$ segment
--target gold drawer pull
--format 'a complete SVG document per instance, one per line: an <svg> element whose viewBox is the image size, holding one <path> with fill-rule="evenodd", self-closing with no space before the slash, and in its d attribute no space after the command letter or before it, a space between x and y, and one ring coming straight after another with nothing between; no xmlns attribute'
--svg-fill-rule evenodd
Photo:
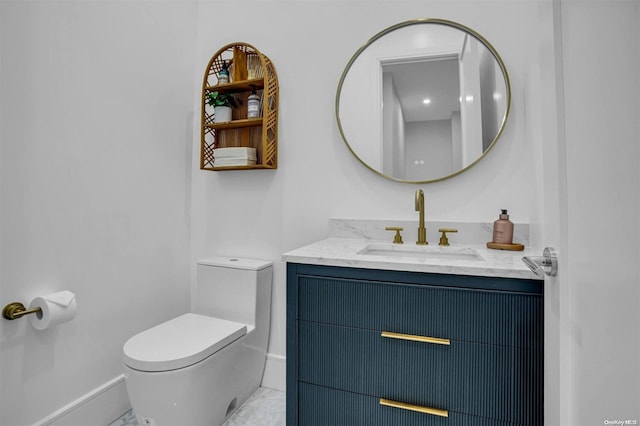
<svg viewBox="0 0 640 426"><path fill-rule="evenodd" d="M450 345L450 340L448 339L424 336L414 335L397 333L385 331L381 331L381 337L392 338L396 339L416 341L420 342L436 344L445 345Z"/></svg>
<svg viewBox="0 0 640 426"><path fill-rule="evenodd" d="M399 402L382 398L378 401L380 405L392 407L407 410L419 412L438 416L443 417L448 417L448 410L434 408L416 405Z"/></svg>

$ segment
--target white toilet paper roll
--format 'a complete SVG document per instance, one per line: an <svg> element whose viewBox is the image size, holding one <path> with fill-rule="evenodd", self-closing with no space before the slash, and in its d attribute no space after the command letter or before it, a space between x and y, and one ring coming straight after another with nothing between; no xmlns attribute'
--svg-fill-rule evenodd
<svg viewBox="0 0 640 426"><path fill-rule="evenodd" d="M77 306L75 295L71 292L67 290L41 297L37 297L32 300L29 309L37 307L41 307L41 312L29 316L31 324L36 330L44 330L71 320L75 317Z"/></svg>

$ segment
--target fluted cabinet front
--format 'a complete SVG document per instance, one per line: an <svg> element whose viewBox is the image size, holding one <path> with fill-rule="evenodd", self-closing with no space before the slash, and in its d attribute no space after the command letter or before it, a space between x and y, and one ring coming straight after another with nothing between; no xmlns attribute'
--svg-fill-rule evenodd
<svg viewBox="0 0 640 426"><path fill-rule="evenodd" d="M399 272L288 264L287 421L288 425L386 425L390 424L425 425L535 425L543 423L543 320L542 284L538 281Z"/></svg>

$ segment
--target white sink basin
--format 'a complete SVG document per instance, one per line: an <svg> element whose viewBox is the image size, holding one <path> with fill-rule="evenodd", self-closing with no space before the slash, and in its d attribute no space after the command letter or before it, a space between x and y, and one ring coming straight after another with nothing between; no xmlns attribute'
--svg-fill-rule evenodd
<svg viewBox="0 0 640 426"><path fill-rule="evenodd" d="M410 244L391 244L378 243L374 244L369 244L363 249L356 254L363 255L367 255L380 256L394 258L404 258L432 260L454 260L483 261L484 259L475 249L470 248L431 246L422 246Z"/></svg>

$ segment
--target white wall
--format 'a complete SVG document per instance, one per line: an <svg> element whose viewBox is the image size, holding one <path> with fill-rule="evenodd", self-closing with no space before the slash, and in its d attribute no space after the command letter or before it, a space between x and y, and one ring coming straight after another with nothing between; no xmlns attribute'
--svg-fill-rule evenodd
<svg viewBox="0 0 640 426"><path fill-rule="evenodd" d="M402 109L392 74L386 72L382 74L382 94L384 108L382 110L382 134L381 157L382 169L380 169L384 175L405 178L405 169L404 160L405 142L404 138L405 130L405 123Z"/></svg>
<svg viewBox="0 0 640 426"><path fill-rule="evenodd" d="M405 135L406 153L404 158L406 165L406 179L417 181L427 178L432 178L436 179L443 176L447 176L458 170L453 168L453 153L452 120L431 120L427 121L419 121L407 122Z"/></svg>
<svg viewBox="0 0 640 426"><path fill-rule="evenodd" d="M558 277L546 279L545 287L545 425L573 425L632 424L640 420L640 316L637 308L640 298L640 271L637 263L640 258L640 201L639 103L640 11L637 1L547 0L539 2L538 50L532 51L526 96L529 127L538 129L527 134L536 166L536 184L531 194L537 201L532 212L532 235L537 246L551 246L559 249Z"/></svg>
<svg viewBox="0 0 640 426"><path fill-rule="evenodd" d="M567 273L565 261L567 253L567 217L566 164L564 128L564 99L562 63L562 33L559 1L553 0L539 1L537 14L538 24L533 35L537 45L530 52L525 92L528 128L537 130L527 132L528 155L533 160L536 179L535 184L526 190L536 202L532 205L530 221L532 246L539 247L551 246L559 250L559 268L557 276L545 278L545 393L544 397L545 421L547 425L571 425L568 414L571 399L570 372L571 361L568 352L569 343L565 333L569 326L568 314L570 299L569 286L564 284Z"/></svg>
<svg viewBox="0 0 640 426"><path fill-rule="evenodd" d="M0 1L0 56L1 178L0 305L16 300L28 303L33 297L64 289L77 293L78 313L73 321L47 331L35 331L25 318L13 321L0 320L1 364L0 425L30 425L123 373L120 353L126 339L144 328L189 309L189 192L193 104L193 73L195 45L195 3L165 2L30 2ZM92 418L98 424L105 424L105 419Z"/></svg>
<svg viewBox="0 0 640 426"><path fill-rule="evenodd" d="M462 50L460 56L460 92L461 98L460 108L462 143L462 162L464 167L469 166L474 161L482 156L484 148L483 143L481 81L480 52L485 49L480 42L473 37L467 36Z"/></svg>
<svg viewBox="0 0 640 426"><path fill-rule="evenodd" d="M600 425L619 420L634 420L640 423L640 265L640 229L638 221L640 214L639 112L640 108L640 4L636 1L564 1L561 6L563 64L564 79L568 202L568 252L566 265L570 295L569 313L570 327L566 337L570 345L571 389L569 416L573 425ZM593 32L594 26L605 30Z"/></svg>
<svg viewBox="0 0 640 426"><path fill-rule="evenodd" d="M506 106L506 92L504 88L507 87L503 83L504 77L499 67L492 54L487 50L480 49L480 61L481 65L480 76L481 107L482 115L483 151L485 151L495 138L498 133L503 122L504 114L499 113L505 110Z"/></svg>
<svg viewBox="0 0 640 426"><path fill-rule="evenodd" d="M535 24L535 2L448 1L411 2L383 1L346 2L324 1L242 1L201 2L199 13L196 66L201 76L209 59L222 45L235 41L244 41L253 44L273 60L278 73L280 92L279 133L279 168L274 171L209 172L197 170L197 152L193 157L193 216L192 261L211 254L243 255L271 259L275 264L270 354L285 355L285 265L280 261L281 253L326 237L329 217L344 217L418 220L414 208L414 191L423 187L426 198L426 216L428 220L463 221L493 221L501 208L508 208L514 220L528 222L530 206L526 188L533 186L531 160L526 156L523 100L521 95L526 68L527 46L536 41L527 37ZM340 137L335 120L335 90L344 67L355 51L370 37L390 25L419 17L435 17L454 20L473 28L488 39L500 53L511 75L514 95L510 120L500 141L485 159L463 174L445 181L427 185L402 184L384 179L362 166L351 154ZM216 26L211 25L212 16L229 16L236 13L240 4L252 13L244 14L240 26L236 20L218 21ZM429 239L436 240L435 229L428 229Z"/></svg>

